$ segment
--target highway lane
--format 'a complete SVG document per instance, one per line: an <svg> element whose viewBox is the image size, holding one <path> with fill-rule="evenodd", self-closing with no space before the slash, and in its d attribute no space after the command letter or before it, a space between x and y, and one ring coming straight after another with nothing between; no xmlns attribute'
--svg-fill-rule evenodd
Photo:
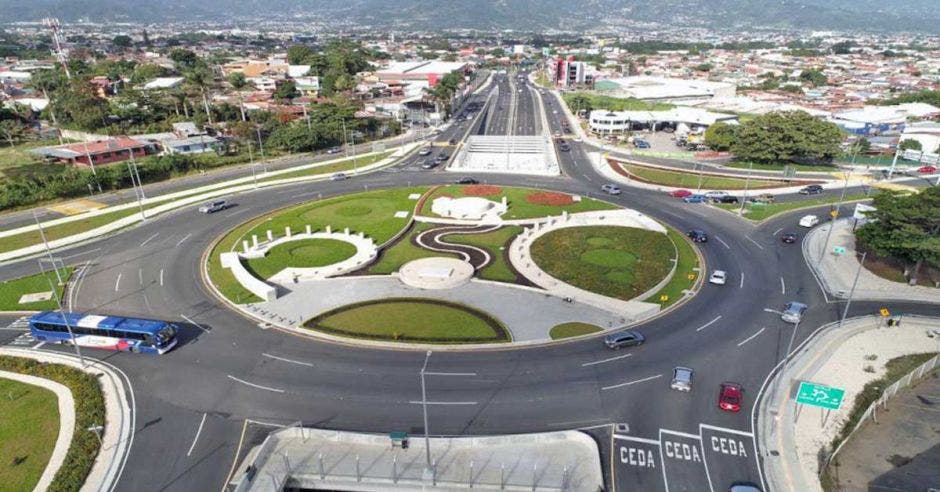
<svg viewBox="0 0 940 492"><path fill-rule="evenodd" d="M188 206L101 241L59 252L92 262L73 291L75 309L186 320L181 347L161 357L92 352L124 369L134 382L139 426L120 490L198 490L219 487L229 469L244 418L284 424L299 420L319 427L377 431L404 430L417 433L421 428L418 372L425 354L407 350L373 350L321 342L273 330L264 330L218 303L197 280L202 252L214 238L238 224L271 209L313 198L395 185L445 183L453 178L448 173L417 171L414 158L396 168L340 182L305 183L232 196L238 207L208 217ZM757 226L710 207L628 189L620 197L600 197L651 214L682 230L704 228L714 239L701 247L707 269L722 268L729 272L728 286L704 286L699 294L674 312L640 326L650 343L628 352L610 353L596 339L540 348L462 353L433 353L430 366L437 372L476 372L474 378L439 378L428 381L431 400L465 405L432 405L430 423L433 434L479 434L576 428L616 422L629 423L631 436L657 442L660 450L669 436L699 435L703 454L714 432L702 424L748 433L750 405L760 383L785 350L791 327L763 308L777 309L795 296L812 306L798 334L797 343L817 326L838 316L840 303L827 304L803 261L798 245L782 245L771 232L794 223L792 214ZM570 153L562 153L563 178L486 175L487 182L504 185L520 184L598 197L602 179L586 162L583 147L574 144ZM749 391L741 414L726 414L715 408L719 382L736 379ZM700 490L702 464L667 463L670 488L681 484ZM696 390L683 395L667 389L672 367L681 364L697 369ZM714 457L708 472L722 480L754 478L734 460ZM36 269L34 259L0 267L0 278L10 278ZM643 476L614 473L621 487L637 487ZM780 278L785 276L786 292L780 290Z"/></svg>

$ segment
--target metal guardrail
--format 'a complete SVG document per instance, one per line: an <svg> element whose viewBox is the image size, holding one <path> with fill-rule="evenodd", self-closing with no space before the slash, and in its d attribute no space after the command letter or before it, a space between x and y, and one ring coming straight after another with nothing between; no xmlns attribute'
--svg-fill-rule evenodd
<svg viewBox="0 0 940 492"><path fill-rule="evenodd" d="M887 402L892 398L901 390L910 386L932 370L940 365L940 355L937 355L927 361L887 387L880 397L873 402L865 411L850 433L844 438L836 448L828 457L824 467L820 467L820 473L823 473L846 443L850 441L854 434L870 419L877 423L877 413L879 406L884 410L887 408Z"/></svg>

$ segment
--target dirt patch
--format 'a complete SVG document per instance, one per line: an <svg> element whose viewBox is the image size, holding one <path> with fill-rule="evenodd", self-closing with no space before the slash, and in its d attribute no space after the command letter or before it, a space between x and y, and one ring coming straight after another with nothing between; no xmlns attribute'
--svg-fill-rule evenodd
<svg viewBox="0 0 940 492"><path fill-rule="evenodd" d="M465 196L491 196L496 195L502 192L502 187L491 185L469 185L464 187L462 191Z"/></svg>
<svg viewBox="0 0 940 492"><path fill-rule="evenodd" d="M555 206L561 206L573 204L574 200L572 196L564 193L552 192L536 192L538 193L533 193L526 196L526 201L533 204Z"/></svg>

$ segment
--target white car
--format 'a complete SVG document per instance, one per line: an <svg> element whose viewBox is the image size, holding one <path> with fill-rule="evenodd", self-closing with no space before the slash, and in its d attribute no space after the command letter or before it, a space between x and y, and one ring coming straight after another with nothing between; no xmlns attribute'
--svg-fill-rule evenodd
<svg viewBox="0 0 940 492"><path fill-rule="evenodd" d="M721 270L714 270L709 279L709 283L719 285L723 285L726 283L726 279L727 275L725 271Z"/></svg>
<svg viewBox="0 0 940 492"><path fill-rule="evenodd" d="M225 200L217 200L205 204L199 207L198 210L200 213L211 214L218 211L222 211L226 209L230 206Z"/></svg>
<svg viewBox="0 0 940 492"><path fill-rule="evenodd" d="M801 218L799 222L799 226L809 228L813 227L819 223L819 218L815 215L806 215Z"/></svg>
<svg viewBox="0 0 940 492"><path fill-rule="evenodd" d="M431 154L433 150L429 147L423 147L423 148L419 150L418 155L421 156L426 156Z"/></svg>
<svg viewBox="0 0 940 492"><path fill-rule="evenodd" d="M712 200L716 200L729 195L728 194L728 193L724 191L708 191L704 193L704 196L708 199Z"/></svg>

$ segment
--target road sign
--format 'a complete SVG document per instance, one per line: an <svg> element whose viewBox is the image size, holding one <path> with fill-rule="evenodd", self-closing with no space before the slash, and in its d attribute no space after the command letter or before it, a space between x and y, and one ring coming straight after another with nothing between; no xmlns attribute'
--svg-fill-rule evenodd
<svg viewBox="0 0 940 492"><path fill-rule="evenodd" d="M882 317L886 317L890 316L890 311L886 308L881 308L879 312Z"/></svg>
<svg viewBox="0 0 940 492"><path fill-rule="evenodd" d="M660 296L660 302L667 302L669 298L669 296L665 294L664 294Z"/></svg>
<svg viewBox="0 0 940 492"><path fill-rule="evenodd" d="M844 396L845 390L840 388L834 388L810 382L801 381L796 399L797 403L815 406L831 410L837 410L840 406Z"/></svg>
<svg viewBox="0 0 940 492"><path fill-rule="evenodd" d="M830 211L830 215L834 218L837 218L839 214L839 211L836 209Z"/></svg>

